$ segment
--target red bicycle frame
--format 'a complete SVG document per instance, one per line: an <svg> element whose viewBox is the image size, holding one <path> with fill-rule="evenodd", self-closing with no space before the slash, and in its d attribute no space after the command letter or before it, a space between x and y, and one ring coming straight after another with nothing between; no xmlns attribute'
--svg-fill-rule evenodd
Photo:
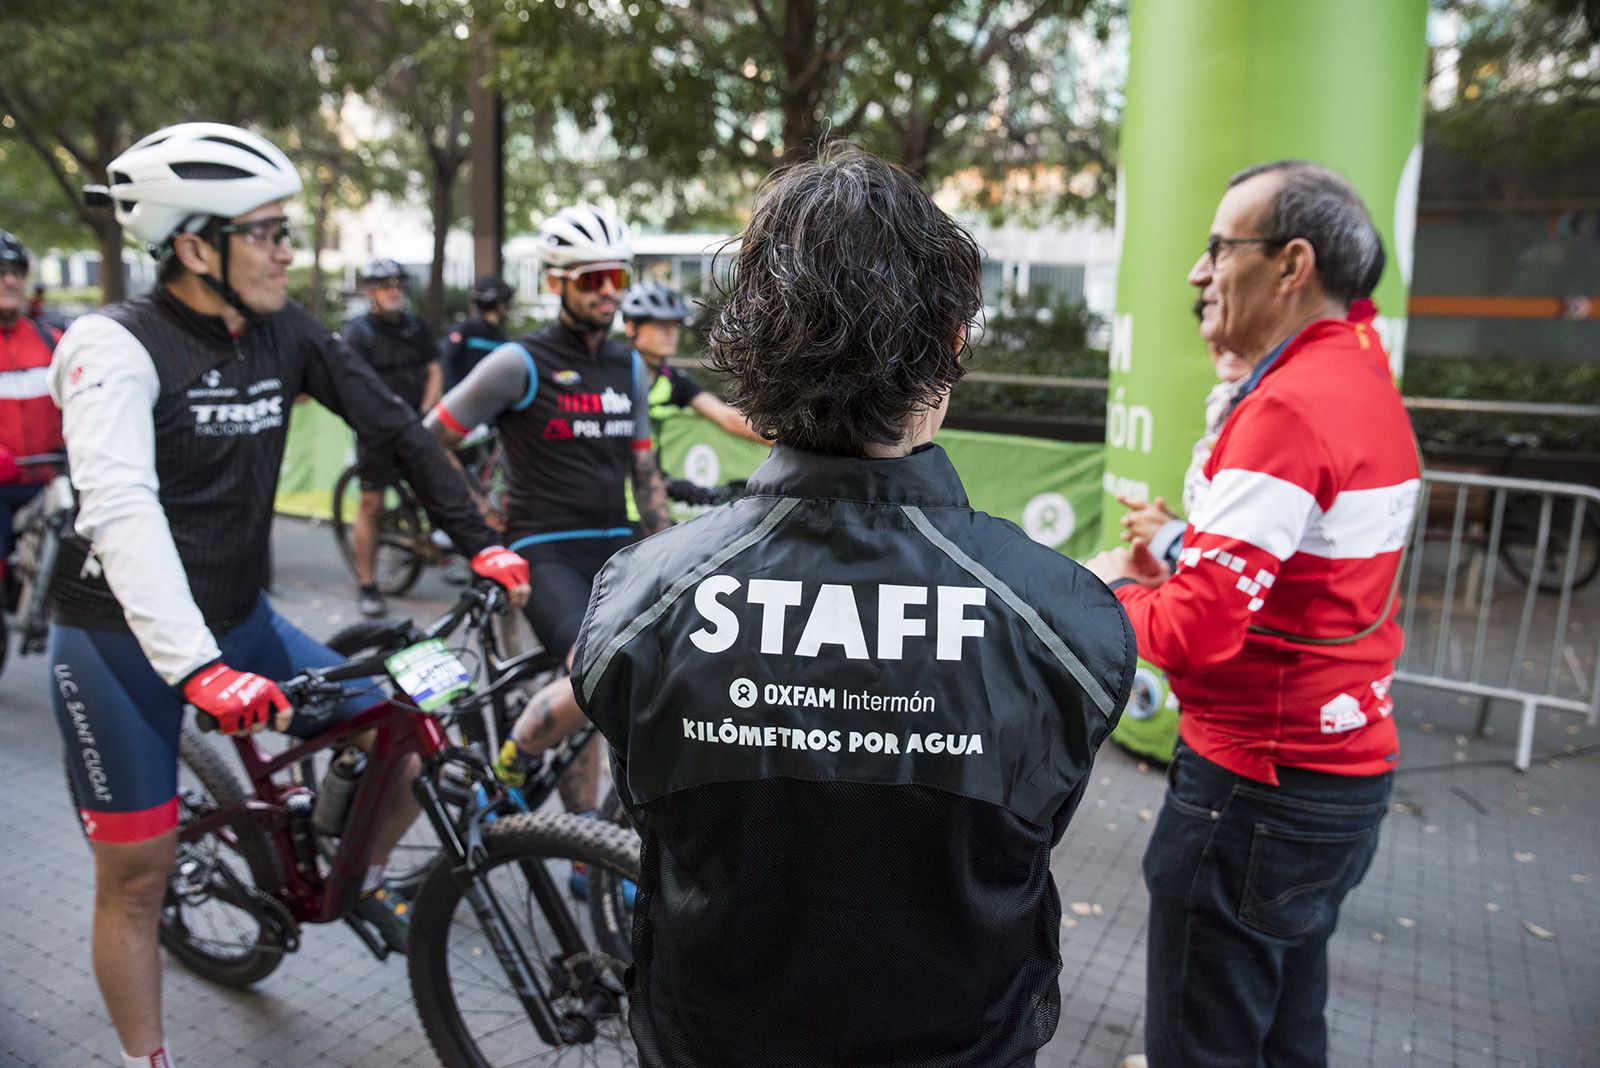
<svg viewBox="0 0 1600 1068"><path fill-rule="evenodd" d="M358 894L375 844L376 833L396 791L412 780L410 754L416 754L425 766L451 746L436 718L385 700L276 755L267 751L250 735L231 736L251 785L251 793L242 803L226 806L180 827L179 842L193 843L212 831L228 838L228 828L246 820L267 829L273 843L283 884L277 893L299 922L322 923L341 919ZM294 795L314 796L305 785L279 783L273 776L323 750L334 748L369 730L374 731L367 769L350 801L344 829L325 875L319 863L303 863L296 847L289 806ZM315 834L307 822L303 833Z"/></svg>

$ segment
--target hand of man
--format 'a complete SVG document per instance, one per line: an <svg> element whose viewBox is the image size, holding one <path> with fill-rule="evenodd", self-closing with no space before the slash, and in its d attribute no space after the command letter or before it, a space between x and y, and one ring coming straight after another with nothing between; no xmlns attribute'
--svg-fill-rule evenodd
<svg viewBox="0 0 1600 1068"><path fill-rule="evenodd" d="M1167 565L1152 554L1146 541L1136 538L1128 549L1117 548L1104 551L1086 562L1084 566L1103 581L1108 584L1118 579L1130 579L1144 586L1158 586L1171 576Z"/></svg>
<svg viewBox="0 0 1600 1068"><path fill-rule="evenodd" d="M1163 497L1158 496L1152 501L1137 501L1119 495L1116 500L1130 510L1120 520L1124 530L1121 536L1123 541L1131 541L1136 538L1143 539L1148 542L1166 523L1178 518L1167 505Z"/></svg>
<svg viewBox="0 0 1600 1068"><path fill-rule="evenodd" d="M276 711L275 729L285 729L292 715L290 703L274 681L258 674L238 671L217 660L196 672L182 684L182 693L188 702L217 720L219 731L226 734L253 733L264 729Z"/></svg>
<svg viewBox="0 0 1600 1068"><path fill-rule="evenodd" d="M506 588L511 606L519 608L526 604L530 595L528 563L519 554L499 545L482 549L472 558L471 565L472 571L479 576L490 579Z"/></svg>

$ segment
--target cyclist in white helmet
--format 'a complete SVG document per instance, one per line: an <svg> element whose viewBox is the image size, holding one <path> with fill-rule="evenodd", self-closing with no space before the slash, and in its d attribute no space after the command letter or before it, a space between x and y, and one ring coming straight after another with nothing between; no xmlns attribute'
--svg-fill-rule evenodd
<svg viewBox="0 0 1600 1068"><path fill-rule="evenodd" d="M654 455L646 402L650 371L640 355L608 336L631 275L632 247L627 225L606 209L583 204L564 209L542 223L539 237L547 287L561 299L558 321L491 351L436 407L426 421L443 444L452 448L476 425L493 422L500 432L508 478L506 536L509 547L527 558L538 592L525 611L543 647L571 654L595 574L616 549L670 524L665 490ZM565 677L536 693L518 720L502 755L501 772L509 781L519 782L529 759L585 722ZM561 792L570 812L591 812L597 805L598 749L592 747L564 778ZM637 514L630 508L627 491L630 483Z"/></svg>
<svg viewBox="0 0 1600 1068"><path fill-rule="evenodd" d="M49 373L51 393L62 410L67 451L80 505L73 536L63 540L51 588L53 697L77 800L95 861L93 969L123 1049L124 1065L171 1068L161 1024L158 926L176 849L178 743L185 701L214 717L226 733L258 731L270 724L303 734L275 680L341 659L278 616L263 593L273 502L293 398L304 391L343 416L367 445L393 455L435 521L474 557L475 571L503 583L518 602L527 596L526 563L494 542L457 473L405 404L383 385L375 372L286 295L291 236L284 203L301 190L295 167L274 145L250 131L214 123L186 123L156 131L116 158L96 198L113 203L118 222L159 260L158 285L150 294L80 317L58 344ZM408 792L399 792L385 816L355 915L397 950L404 947L405 909L381 886L383 862L417 812Z"/></svg>

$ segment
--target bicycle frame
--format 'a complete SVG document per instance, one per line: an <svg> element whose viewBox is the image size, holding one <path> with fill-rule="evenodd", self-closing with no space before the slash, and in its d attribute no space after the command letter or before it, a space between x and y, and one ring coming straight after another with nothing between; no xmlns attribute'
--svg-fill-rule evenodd
<svg viewBox="0 0 1600 1068"><path fill-rule="evenodd" d="M251 795L243 803L219 809L185 825L179 831L179 842L189 843L246 819L262 826L269 834L283 879L282 897L297 920L316 924L341 918L360 891L381 822L395 792L408 780L412 753L422 758L426 773L417 780L419 787L437 767L441 754L457 754L435 718L385 701L275 755L267 751L250 735L231 738L251 784ZM304 785L277 782L272 777L323 750L338 747L370 729L373 733L368 769L352 797L344 826L326 876L315 863L308 867L299 860L287 801L294 795L312 795Z"/></svg>

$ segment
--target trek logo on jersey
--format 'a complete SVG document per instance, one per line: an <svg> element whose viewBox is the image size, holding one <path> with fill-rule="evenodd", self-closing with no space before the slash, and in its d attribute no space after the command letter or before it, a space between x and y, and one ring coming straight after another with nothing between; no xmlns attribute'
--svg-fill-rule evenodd
<svg viewBox="0 0 1600 1068"><path fill-rule="evenodd" d="M582 382L582 376L577 370L560 370L552 372L552 379L556 384L563 385L576 385Z"/></svg>
<svg viewBox="0 0 1600 1068"><path fill-rule="evenodd" d="M690 641L703 652L720 653L734 646L744 625L759 620L761 654L818 657L826 647L838 647L849 660L901 660L908 639L933 640L936 660L961 660L965 639L984 637L986 622L967 610L986 606L987 591L982 587L877 584L860 587L829 583L811 584L793 580L751 579L747 585L730 575L711 575L696 586L693 603L705 625L689 634ZM876 600L876 623L871 644L863 624L859 597ZM787 647L789 609L798 609L806 619L792 648ZM743 605L732 603L742 588Z"/></svg>
<svg viewBox="0 0 1600 1068"><path fill-rule="evenodd" d="M233 436L258 433L284 425L283 400L281 396L261 397L248 403L214 404L196 404L189 407L195 418L195 433L201 436Z"/></svg>
<svg viewBox="0 0 1600 1068"><path fill-rule="evenodd" d="M609 387L603 393L582 393L564 394L558 397L558 411L567 412L624 415L632 413L632 398Z"/></svg>

